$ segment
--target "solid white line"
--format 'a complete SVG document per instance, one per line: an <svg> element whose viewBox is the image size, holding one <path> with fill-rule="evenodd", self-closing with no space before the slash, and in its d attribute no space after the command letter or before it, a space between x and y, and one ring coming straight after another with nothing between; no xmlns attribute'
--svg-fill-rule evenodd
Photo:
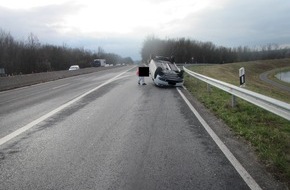
<svg viewBox="0 0 290 190"><path fill-rule="evenodd" d="M235 157L221 140L210 127L206 122L200 115L197 111L191 104L189 101L181 91L180 89L176 88L179 93L191 110L195 115L208 133L217 145L236 170L243 179L248 186L253 190L262 190L261 188L251 176L245 169L241 164Z"/></svg>
<svg viewBox="0 0 290 190"><path fill-rule="evenodd" d="M78 101L89 94L110 83L114 81L119 77L127 72L132 69L130 69L117 75L111 79L108 80L102 84L96 87L81 95L70 101L55 109L39 118L22 127L8 135L0 139L0 146L12 139L26 131L48 118L56 114L74 103Z"/></svg>

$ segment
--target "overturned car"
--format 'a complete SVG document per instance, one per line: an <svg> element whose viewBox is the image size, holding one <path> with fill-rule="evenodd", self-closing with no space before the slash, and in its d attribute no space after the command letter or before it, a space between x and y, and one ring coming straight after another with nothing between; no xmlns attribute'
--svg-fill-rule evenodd
<svg viewBox="0 0 290 190"><path fill-rule="evenodd" d="M183 84L183 75L184 71L179 69L174 62L174 58L170 58L166 57L157 56L151 60L149 64L149 68L150 74L155 85L160 86L182 86Z"/></svg>

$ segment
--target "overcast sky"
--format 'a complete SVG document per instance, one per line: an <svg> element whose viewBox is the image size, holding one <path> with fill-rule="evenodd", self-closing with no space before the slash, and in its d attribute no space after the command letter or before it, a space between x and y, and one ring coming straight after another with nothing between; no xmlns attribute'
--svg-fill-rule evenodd
<svg viewBox="0 0 290 190"><path fill-rule="evenodd" d="M37 36L42 44L46 44L61 45L65 44L70 47L81 47L91 50L97 50L100 45L106 52L116 53L124 57L130 56L134 59L140 59L140 53L143 42L147 36L155 36L162 39L186 37L193 40L214 42L214 44L229 47L236 47L240 45L250 47L275 43L281 45L290 45L290 0L0 0L0 29L10 33L16 40L26 40L28 35L32 33Z"/></svg>

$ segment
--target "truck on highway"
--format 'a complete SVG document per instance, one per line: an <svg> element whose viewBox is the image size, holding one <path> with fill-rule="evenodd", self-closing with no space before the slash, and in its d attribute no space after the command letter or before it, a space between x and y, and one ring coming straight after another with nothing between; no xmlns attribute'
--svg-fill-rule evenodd
<svg viewBox="0 0 290 190"><path fill-rule="evenodd" d="M105 66L106 64L106 59L94 59L92 63L91 62L91 66L96 67Z"/></svg>

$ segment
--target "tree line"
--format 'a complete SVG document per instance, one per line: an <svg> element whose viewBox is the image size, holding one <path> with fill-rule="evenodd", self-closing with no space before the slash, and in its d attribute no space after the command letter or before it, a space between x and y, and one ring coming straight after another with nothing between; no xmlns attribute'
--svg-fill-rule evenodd
<svg viewBox="0 0 290 190"><path fill-rule="evenodd" d="M42 45L34 34L30 33L26 41L19 41L15 40L11 34L0 29L0 68L4 68L7 75L27 74L34 73L52 71L64 70L68 69L72 65L78 65L82 68L91 67L91 62L95 59L106 59L106 62L110 64L124 63L128 64L132 64L133 60L129 57L124 58L116 54L112 53L107 53L101 48L98 49L98 52L94 52L87 50L83 48L72 48L65 46L67 45L58 46L46 44Z"/></svg>
<svg viewBox="0 0 290 190"><path fill-rule="evenodd" d="M250 48L246 46L243 47L241 46L234 48L230 48L221 46L217 46L211 42L204 42L182 38L176 39L170 39L162 40L153 36L149 36L144 40L141 52L141 57L144 62L148 62L151 56L158 55L170 57L170 56L174 56L177 63L227 63L258 60L273 59L290 58L290 47L281 47L276 44L267 44L267 45L255 48Z"/></svg>

